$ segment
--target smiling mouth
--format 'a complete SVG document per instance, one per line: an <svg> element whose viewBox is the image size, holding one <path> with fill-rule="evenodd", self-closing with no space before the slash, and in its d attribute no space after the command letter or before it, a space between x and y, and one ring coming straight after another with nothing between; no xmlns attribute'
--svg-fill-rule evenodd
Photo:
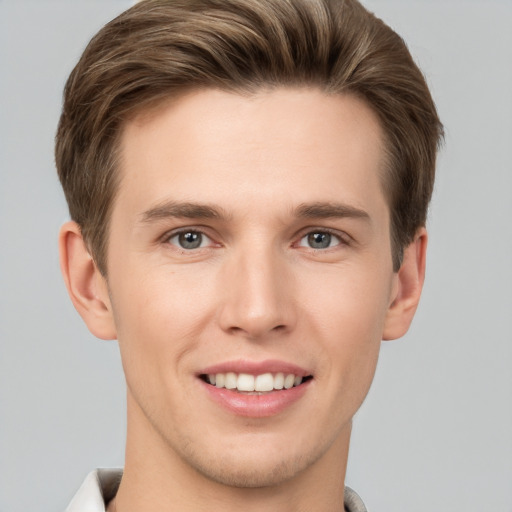
<svg viewBox="0 0 512 512"><path fill-rule="evenodd" d="M208 384L218 388L222 388L236 392L246 394L261 394L290 389L299 386L312 379L312 375L303 377L290 373L286 374L281 372L273 373L266 373L254 375L243 373L226 372L228 373L201 374L200 378Z"/></svg>

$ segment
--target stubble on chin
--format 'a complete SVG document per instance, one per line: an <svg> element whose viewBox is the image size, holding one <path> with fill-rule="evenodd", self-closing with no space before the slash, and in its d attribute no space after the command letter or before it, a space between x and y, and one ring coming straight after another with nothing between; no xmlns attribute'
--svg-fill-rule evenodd
<svg viewBox="0 0 512 512"><path fill-rule="evenodd" d="M220 455L201 453L196 444L189 442L181 444L179 455L182 461L207 480L226 486L242 489L252 489L278 486L291 480L315 464L327 451L330 446L313 446L309 453L291 453L287 455L277 447L267 452L260 451L256 457L234 451L228 454ZM296 447L296 451L300 451L300 447Z"/></svg>

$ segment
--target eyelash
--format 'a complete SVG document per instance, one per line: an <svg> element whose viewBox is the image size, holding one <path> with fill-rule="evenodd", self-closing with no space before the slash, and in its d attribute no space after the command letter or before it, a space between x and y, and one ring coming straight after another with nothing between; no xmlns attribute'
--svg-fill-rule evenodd
<svg viewBox="0 0 512 512"><path fill-rule="evenodd" d="M326 228L317 228L309 229L302 233L297 244L300 247L305 247L312 251L319 252L325 252L329 250L334 250L340 246L348 246L349 244L348 235ZM306 246L301 245L302 240L312 235L319 235L317 234L328 235L331 237L337 239L338 243L333 246L322 248L317 248Z"/></svg>
<svg viewBox="0 0 512 512"><path fill-rule="evenodd" d="M346 246L350 245L350 237L346 234L326 228L308 228L306 231L302 231L297 241L292 244L293 247L305 247L305 248L315 252L325 252L329 250L335 249L340 246ZM215 244L211 236L209 236L202 228L196 228L190 227L173 231L167 234L162 237L162 242L172 245L182 252L190 252L208 248L216 245L220 246L220 244ZM178 242L172 244L171 240L189 233L192 234L196 234L206 238L210 241L209 246L202 247L204 240L201 240L199 247L187 248L180 246ZM309 236L318 234L327 235L334 238L339 242L334 245L323 248L316 248L307 246L300 243Z"/></svg>
<svg viewBox="0 0 512 512"><path fill-rule="evenodd" d="M209 240L211 244L213 242L212 238L206 234L204 230L197 228L185 228L183 229L177 230L167 234L163 238L164 242L174 246L179 250L186 252L190 252L194 250L200 249L204 249L207 247L188 248L182 247L177 244L170 243L172 239L180 237L181 235L192 234L197 234ZM201 241L202 246L203 241Z"/></svg>

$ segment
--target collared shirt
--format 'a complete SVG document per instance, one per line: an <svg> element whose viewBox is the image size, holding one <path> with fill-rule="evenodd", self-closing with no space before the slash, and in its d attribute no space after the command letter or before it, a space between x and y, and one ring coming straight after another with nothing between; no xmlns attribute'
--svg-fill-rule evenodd
<svg viewBox="0 0 512 512"><path fill-rule="evenodd" d="M67 508L65 512L106 512L106 504L116 495L122 476L122 469L98 469L89 473L82 485ZM345 495L344 504L346 512L368 512L361 499L352 489L345 487Z"/></svg>

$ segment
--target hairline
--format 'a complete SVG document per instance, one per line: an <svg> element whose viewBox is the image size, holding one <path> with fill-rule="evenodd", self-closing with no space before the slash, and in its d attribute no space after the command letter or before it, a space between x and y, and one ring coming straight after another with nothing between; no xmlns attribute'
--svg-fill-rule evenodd
<svg viewBox="0 0 512 512"><path fill-rule="evenodd" d="M347 87L346 90L336 91L317 83L298 83L292 84L280 83L276 84L270 83L255 84L247 83L222 87L216 84L195 85L181 85L172 90L157 94L135 105L120 119L117 129L116 137L112 144L112 154L111 169L113 181L111 195L102 229L101 242L97 251L90 242L90 239L86 241L88 249L103 276L107 279L108 273L108 254L112 214L122 182L124 155L122 140L127 126L132 123L144 123L149 122L156 117L161 109L181 100L187 96L202 91L220 91L230 93L249 98L261 93L267 93L276 90L315 90L332 97L351 97L356 99L366 106L378 122L381 157L377 171L378 177L389 215L389 227L390 245L394 272L398 271L402 261L403 249L398 239L393 219L393 192L390 173L393 159L391 149L392 145L379 113L369 100L359 93Z"/></svg>

